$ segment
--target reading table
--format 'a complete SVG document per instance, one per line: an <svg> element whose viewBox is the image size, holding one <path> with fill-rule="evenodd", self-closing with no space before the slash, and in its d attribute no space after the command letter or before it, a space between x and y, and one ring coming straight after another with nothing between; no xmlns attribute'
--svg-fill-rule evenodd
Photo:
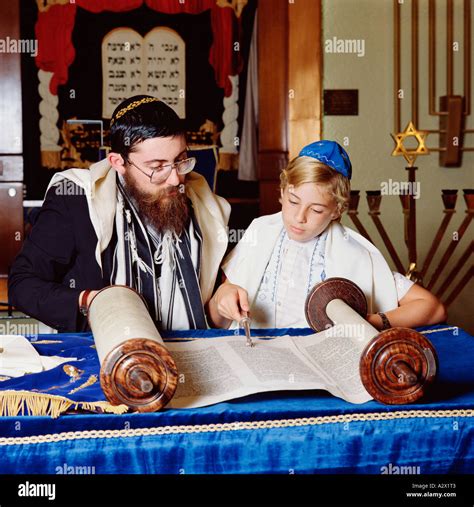
<svg viewBox="0 0 474 507"><path fill-rule="evenodd" d="M264 393L196 409L167 409L154 413L91 413L108 409L100 385L94 378L100 371L91 333L44 335L29 338L41 355L61 355L81 358L79 369L90 384L77 392L61 383L61 366L50 371L0 382L0 409L2 414L15 412L15 402L19 415L0 416L0 473L75 473L79 470L92 470L97 474L120 473L164 473L168 474L219 473L337 474L342 473L392 474L409 469L422 474L469 473L474 472L474 339L461 329L447 325L418 328L435 346L439 360L439 374L432 389L425 398L412 405L386 405L373 401L359 405L351 404L322 391L292 391ZM232 333L224 330L170 332L165 336L168 341L202 337L207 339ZM25 415L28 409L41 413L52 408L27 394L40 392L51 396L57 417ZM276 330L254 330L253 335L270 336L311 334L311 330L280 329ZM85 411L71 413L75 403ZM18 391L16 401L11 391Z"/></svg>

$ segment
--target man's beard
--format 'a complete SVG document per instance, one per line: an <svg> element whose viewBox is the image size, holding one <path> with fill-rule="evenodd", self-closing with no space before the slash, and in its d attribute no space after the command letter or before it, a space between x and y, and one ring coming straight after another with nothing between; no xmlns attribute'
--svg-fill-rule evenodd
<svg viewBox="0 0 474 507"><path fill-rule="evenodd" d="M124 175L125 187L126 192L134 201L138 207L139 214L143 219L155 228L158 232L163 233L167 231L175 232L179 237L187 226L190 214L188 200L186 194L181 190L183 186L175 187L168 187L162 189L154 195L139 190L126 172Z"/></svg>

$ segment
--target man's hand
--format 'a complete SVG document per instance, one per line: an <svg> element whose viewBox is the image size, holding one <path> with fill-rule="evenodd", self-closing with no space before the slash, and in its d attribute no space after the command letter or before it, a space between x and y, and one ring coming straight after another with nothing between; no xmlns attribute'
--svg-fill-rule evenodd
<svg viewBox="0 0 474 507"><path fill-rule="evenodd" d="M217 290L209 303L209 312L213 323L218 327L223 327L227 328L233 320L238 321L247 316L250 309L247 291L240 286L225 282Z"/></svg>
<svg viewBox="0 0 474 507"><path fill-rule="evenodd" d="M98 290L94 290L89 293L87 299L86 306L89 307L89 305L93 297L99 292ZM78 303L79 308L81 306L81 302L82 296L85 291L82 291L79 296Z"/></svg>

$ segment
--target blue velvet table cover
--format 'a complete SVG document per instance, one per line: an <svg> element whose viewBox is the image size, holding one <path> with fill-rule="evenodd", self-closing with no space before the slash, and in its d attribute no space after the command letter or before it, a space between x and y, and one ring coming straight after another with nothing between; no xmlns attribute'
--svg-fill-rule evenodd
<svg viewBox="0 0 474 507"><path fill-rule="evenodd" d="M439 374L429 396L415 404L390 406L373 401L359 405L350 404L323 391L290 391L259 394L206 407L191 409L165 409L158 413L94 414L67 414L55 419L44 416L0 417L0 473L40 473L44 474L73 473L156 473L179 474L208 473L296 473L338 474L347 473L419 473L423 474L470 473L474 472L474 338L460 329L444 325L420 328L435 346L439 359ZM168 340L191 336L210 338L231 333L223 330L168 332ZM93 344L91 334L38 335L38 340L61 337ZM264 335L309 334L310 330L280 330L254 331ZM21 384L21 378L1 383L1 389L15 388L12 384ZM38 346L39 353L45 353L50 345Z"/></svg>

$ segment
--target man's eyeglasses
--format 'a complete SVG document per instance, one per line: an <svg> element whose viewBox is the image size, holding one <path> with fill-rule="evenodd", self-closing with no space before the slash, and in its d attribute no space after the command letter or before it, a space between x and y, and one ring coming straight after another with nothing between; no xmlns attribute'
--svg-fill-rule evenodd
<svg viewBox="0 0 474 507"><path fill-rule="evenodd" d="M196 162L196 158L192 157L169 164L161 165L149 169L153 172L150 174L139 167L127 157L126 162L132 165L136 168L141 172L146 175L150 178L150 182L154 184L159 184L165 182L169 177L173 169L176 169L177 173L180 175L188 174L190 172L194 169Z"/></svg>

